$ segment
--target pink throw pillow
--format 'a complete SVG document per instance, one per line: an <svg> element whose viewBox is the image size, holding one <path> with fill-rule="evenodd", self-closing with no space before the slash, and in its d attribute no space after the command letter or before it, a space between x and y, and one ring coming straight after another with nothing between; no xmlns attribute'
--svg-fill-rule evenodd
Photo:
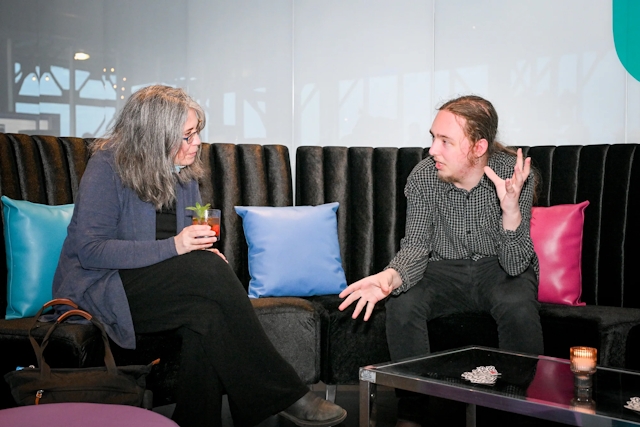
<svg viewBox="0 0 640 427"><path fill-rule="evenodd" d="M585 302L580 302L582 288L581 277L581 266L584 212L589 203L585 201L581 203L557 205L549 207L532 207L531 229L530 233L540 265L540 273L538 297L539 302L578 306L584 306Z"/></svg>

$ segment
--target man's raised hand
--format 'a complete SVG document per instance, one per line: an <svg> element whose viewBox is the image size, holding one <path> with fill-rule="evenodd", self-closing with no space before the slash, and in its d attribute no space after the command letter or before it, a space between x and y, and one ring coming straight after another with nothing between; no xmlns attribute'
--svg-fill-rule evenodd
<svg viewBox="0 0 640 427"><path fill-rule="evenodd" d="M484 171L487 176L495 185L497 195L500 201L500 205L503 213L503 228L510 230L515 230L519 225L521 221L521 215L519 205L519 198L523 187L531 171L531 158L523 159L522 149L518 148L517 152L516 163L514 167L514 172L511 178L504 180L497 175L489 166L484 166Z"/></svg>

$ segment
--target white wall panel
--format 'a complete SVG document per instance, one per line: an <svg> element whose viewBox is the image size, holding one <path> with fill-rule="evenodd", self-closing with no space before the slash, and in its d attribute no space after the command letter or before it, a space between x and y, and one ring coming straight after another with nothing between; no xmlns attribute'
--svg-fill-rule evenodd
<svg viewBox="0 0 640 427"><path fill-rule="evenodd" d="M294 23L295 145L390 146L401 146L422 143L430 125L429 121L433 40L432 21L433 2L420 0L378 1L344 0L315 1L304 0L294 2Z"/></svg>
<svg viewBox="0 0 640 427"><path fill-rule="evenodd" d="M499 112L501 137L505 143L523 145L588 144L622 142L625 126L625 83L626 73L617 58L612 39L610 1L590 1L587 8L583 0L494 1L436 0L435 17L435 41L436 103L460 94L474 93L490 99Z"/></svg>
<svg viewBox="0 0 640 427"><path fill-rule="evenodd" d="M501 138L505 143L529 145L640 142L640 83L625 71L615 52L612 33L612 0L199 0L55 0L0 0L0 124L7 129L80 136L102 135L128 95L143 86L157 82L183 87L205 107L209 121L202 140L231 142L280 143L289 146L293 154L299 145L410 146L430 144L428 131L437 105L455 96L474 92L493 101L501 118ZM91 53L91 59L81 63L70 58L79 48Z"/></svg>
<svg viewBox="0 0 640 427"><path fill-rule="evenodd" d="M626 142L633 143L640 143L640 81L634 79L631 75L627 75L627 93L626 116Z"/></svg>
<svg viewBox="0 0 640 427"><path fill-rule="evenodd" d="M292 135L292 0L255 1L251 0L225 1L189 0L189 43L182 48L187 49L190 79L187 90L205 107L208 117L208 125L202 139L211 142L223 142L283 144L291 147Z"/></svg>

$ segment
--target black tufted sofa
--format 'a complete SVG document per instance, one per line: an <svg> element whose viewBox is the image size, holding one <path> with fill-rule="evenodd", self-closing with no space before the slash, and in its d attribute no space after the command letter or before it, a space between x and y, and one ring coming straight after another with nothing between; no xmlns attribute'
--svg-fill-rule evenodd
<svg viewBox="0 0 640 427"><path fill-rule="evenodd" d="M572 307L543 304L541 312L546 355L567 358L570 345L597 346L601 365L640 369L640 280L633 266L632 249L640 239L640 152L636 144L524 147L541 176L538 206L587 201L583 250L583 299L588 306ZM409 172L428 153L425 148L299 147L296 154L296 205L312 205L340 201L338 212L339 236L343 261L349 283L381 270L396 252L404 232L406 201L402 192ZM351 319L351 311L340 312L338 296L320 296L308 298L268 298L251 301L269 337L308 385L321 381L328 385L328 397L333 397L338 385L357 383L359 366L389 360L385 331L384 304L378 304L369 323ZM247 249L240 219L233 210L234 205L291 206L292 186L288 150L278 145L204 144L202 153L210 173L201 185L203 198L223 210L223 250L241 281L248 286ZM85 139L0 133L0 194L13 198L48 204L72 203L88 157ZM174 333L137 336L137 350L113 348L117 364L147 363L160 356L162 362L148 378L156 406L172 403L181 338ZM434 351L473 344L497 347L496 325L489 316L472 314L440 318L428 324ZM57 329L47 358L54 366L88 366L101 364L100 339L89 326L66 324ZM26 335L32 319L0 320L0 345L3 350L0 374L35 360ZM0 307L5 308L6 266L0 262ZM7 385L0 384L0 408L13 405ZM35 335L42 338L49 325L39 323ZM0 245L0 258L5 258L4 245Z"/></svg>
<svg viewBox="0 0 640 427"><path fill-rule="evenodd" d="M525 154L530 156L541 177L537 205L542 206L590 201L585 213L582 268L583 278L582 307L542 304L541 315L546 356L568 358L570 346L577 344L599 348L599 364L640 370L640 276L635 268L634 249L640 242L640 146L636 144L613 145L523 147ZM415 165L428 154L425 148L301 147L297 149L296 204L313 205L335 201L339 202L339 237L348 283L381 270L394 255L404 234L406 202L403 192L407 177ZM334 296L317 296L309 299L323 313L322 380L327 385L354 384L358 379L358 367L390 360L386 344L384 304L378 304L369 322L351 319L352 310L337 311L340 300ZM436 351L473 344L497 347L498 341L495 322L489 315L469 314L444 317L431 321L428 326L432 349Z"/></svg>
<svg viewBox="0 0 640 427"><path fill-rule="evenodd" d="M207 178L201 184L202 198L223 210L223 231L222 250L242 282L248 287L247 247L240 219L232 208L237 205L259 205L282 206L291 205L293 201L289 155L285 146L216 144L203 144L202 155L208 170ZM88 159L87 139L44 136L29 136L21 134L0 134L0 194L16 199L53 205L73 203L79 183ZM291 363L306 384L318 383L320 372L321 318L310 302L299 298L269 298L251 301L267 334L281 354ZM117 365L146 364L159 357L161 361L148 378L148 388L153 391L155 407L172 403L177 377L181 338L176 332L137 336L137 350L125 350L111 344ZM55 331L53 340L45 355L52 366L62 367L104 366L101 340L91 325L65 324ZM1 376L18 366L35 365L35 354L26 336L34 318L5 320L7 276L3 235L0 246L0 318L0 346L3 355L0 365ZM14 405L8 385L0 378L0 409ZM40 339L48 329L49 324L39 322L33 334Z"/></svg>

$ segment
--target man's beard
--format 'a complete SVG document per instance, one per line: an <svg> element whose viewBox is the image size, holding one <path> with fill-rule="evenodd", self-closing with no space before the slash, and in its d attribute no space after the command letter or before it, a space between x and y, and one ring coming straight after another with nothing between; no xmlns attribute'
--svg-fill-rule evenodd
<svg viewBox="0 0 640 427"><path fill-rule="evenodd" d="M449 175L450 176L442 176L442 175L439 171L437 174L438 179L443 182L446 183L455 183L456 181L453 176Z"/></svg>
<svg viewBox="0 0 640 427"><path fill-rule="evenodd" d="M437 172L437 176L439 180L445 183L449 183L454 184L460 182L460 179L453 175L444 176L442 175L442 171L438 170ZM470 168L473 168L478 163L479 159L471 160L473 159L468 159L468 164Z"/></svg>

